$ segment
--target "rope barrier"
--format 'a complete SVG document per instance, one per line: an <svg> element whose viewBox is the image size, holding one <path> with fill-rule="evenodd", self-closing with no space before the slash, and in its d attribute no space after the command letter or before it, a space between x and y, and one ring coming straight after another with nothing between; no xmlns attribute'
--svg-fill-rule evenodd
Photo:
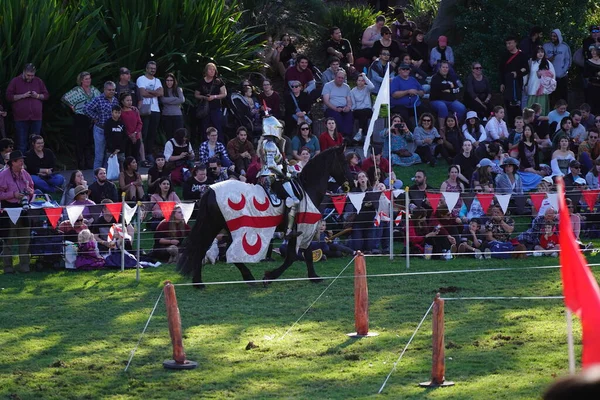
<svg viewBox="0 0 600 400"><path fill-rule="evenodd" d="M145 325L138 341L136 345L132 351L131 352L130 357L126 366L124 370L126 373L128 369L136 352L147 329L149 325L151 319L154 313L163 294L163 291L161 290L159 295L152 310L148 319Z"/></svg>
<svg viewBox="0 0 600 400"><path fill-rule="evenodd" d="M496 296L492 297L472 297L450 298L440 298L445 301L466 300L535 300L558 299L564 299L564 296L526 296L522 297L514 296Z"/></svg>

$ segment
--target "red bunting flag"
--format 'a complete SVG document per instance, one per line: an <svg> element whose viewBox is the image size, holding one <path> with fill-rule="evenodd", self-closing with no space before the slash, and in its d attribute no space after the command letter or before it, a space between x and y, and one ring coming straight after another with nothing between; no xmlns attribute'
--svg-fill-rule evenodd
<svg viewBox="0 0 600 400"><path fill-rule="evenodd" d="M161 202L157 202L162 212L164 220L165 219L168 221L170 218L172 213L175 206L175 202L171 201L165 201Z"/></svg>
<svg viewBox="0 0 600 400"><path fill-rule="evenodd" d="M113 217L116 221L117 222L119 222L120 216L122 209L122 203L107 203L103 205L110 211L110 212Z"/></svg>
<svg viewBox="0 0 600 400"><path fill-rule="evenodd" d="M543 202L546 197L546 193L540 192L530 193L531 200L537 214L538 211L539 213L540 207L541 207Z"/></svg>
<svg viewBox="0 0 600 400"><path fill-rule="evenodd" d="M334 195L336 196L331 196L331 199L333 203L336 210L340 216L342 215L344 210L346 199L346 195Z"/></svg>
<svg viewBox="0 0 600 400"><path fill-rule="evenodd" d="M54 229L56 229L59 220L61 216L63 211L62 207L58 207L54 208L44 208L45 211L49 221Z"/></svg>
<svg viewBox="0 0 600 400"><path fill-rule="evenodd" d="M391 201L391 192L393 191L389 190L385 190L384 192L383 190L384 195L386 196L389 201Z"/></svg>
<svg viewBox="0 0 600 400"><path fill-rule="evenodd" d="M583 194L584 199L589 208L590 212L594 213L595 206L600 190L596 189L592 190L587 190L582 192Z"/></svg>
<svg viewBox="0 0 600 400"><path fill-rule="evenodd" d="M485 214L486 212L487 214L488 209L492 202L494 197L494 193L477 193L476 197L480 203Z"/></svg>
<svg viewBox="0 0 600 400"><path fill-rule="evenodd" d="M426 192L426 195L429 202L433 210L433 213L435 213L439 204L440 200L442 197L442 193L436 193Z"/></svg>
<svg viewBox="0 0 600 400"><path fill-rule="evenodd" d="M600 289L581 252L574 236L564 194L564 183L562 178L557 178L560 185L559 206L560 211L559 220L559 231L561 275L563 286L563 290L565 305L582 320L582 337L583 349L582 364L584 369L600 362L600 312Z"/></svg>

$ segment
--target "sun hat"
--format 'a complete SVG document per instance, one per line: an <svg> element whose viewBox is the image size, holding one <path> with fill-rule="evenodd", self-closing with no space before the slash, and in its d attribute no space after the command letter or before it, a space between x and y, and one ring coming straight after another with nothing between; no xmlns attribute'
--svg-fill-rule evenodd
<svg viewBox="0 0 600 400"><path fill-rule="evenodd" d="M466 120L473 118L479 119L477 113L474 111L471 111L467 112L466 116Z"/></svg>
<svg viewBox="0 0 600 400"><path fill-rule="evenodd" d="M87 195L90 191L86 186L82 185L79 185L75 187L74 192L74 196L75 198L79 195L85 192Z"/></svg>
<svg viewBox="0 0 600 400"><path fill-rule="evenodd" d="M487 158L482 158L484 159L481 159L478 165L480 166L478 167L483 167L494 166L494 164L491 160Z"/></svg>

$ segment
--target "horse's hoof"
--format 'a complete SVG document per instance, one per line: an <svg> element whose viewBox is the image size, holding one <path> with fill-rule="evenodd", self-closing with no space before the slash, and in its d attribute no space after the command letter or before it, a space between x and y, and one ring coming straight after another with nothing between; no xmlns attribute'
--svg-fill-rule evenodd
<svg viewBox="0 0 600 400"><path fill-rule="evenodd" d="M274 281L274 279L270 274L266 272L263 277L262 279L263 283L263 286L266 287L270 284L273 279Z"/></svg>
<svg viewBox="0 0 600 400"><path fill-rule="evenodd" d="M204 290L206 287L207 286L200 282L197 283L195 281L193 287L198 290Z"/></svg>
<svg viewBox="0 0 600 400"><path fill-rule="evenodd" d="M309 277L312 283L319 283L323 282L323 279L316 275L316 276Z"/></svg>

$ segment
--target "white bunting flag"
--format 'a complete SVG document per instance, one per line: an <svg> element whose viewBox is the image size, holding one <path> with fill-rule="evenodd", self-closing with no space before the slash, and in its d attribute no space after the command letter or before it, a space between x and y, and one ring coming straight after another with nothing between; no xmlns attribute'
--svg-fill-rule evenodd
<svg viewBox="0 0 600 400"><path fill-rule="evenodd" d="M131 220L135 214L138 206L136 204L132 209L125 201L124 205L123 214L126 226L127 225L129 225Z"/></svg>
<svg viewBox="0 0 600 400"><path fill-rule="evenodd" d="M83 205L71 205L66 207L67 215L70 222L72 226L74 226L76 222L81 215L85 208L85 206Z"/></svg>
<svg viewBox="0 0 600 400"><path fill-rule="evenodd" d="M547 198L551 205L554 210L558 212L559 210L558 193L547 193Z"/></svg>
<svg viewBox="0 0 600 400"><path fill-rule="evenodd" d="M508 208L509 202L511 198L512 195L510 194L500 195L501 194L497 194L495 195L504 213L506 213Z"/></svg>
<svg viewBox="0 0 600 400"><path fill-rule="evenodd" d="M452 211L456 205L459 199L459 193L457 192L442 192L443 195L449 211Z"/></svg>
<svg viewBox="0 0 600 400"><path fill-rule="evenodd" d="M5 208L4 210L8 215L12 223L16 225L18 220L19 220L22 210L22 208L21 207L17 207L15 208Z"/></svg>
<svg viewBox="0 0 600 400"><path fill-rule="evenodd" d="M364 191L363 193L348 193L348 197L353 205L357 211L357 215L360 211L362 207L362 203L365 196L365 195Z"/></svg>
<svg viewBox="0 0 600 400"><path fill-rule="evenodd" d="M393 194L395 198L399 196L399 195L404 193L406 192L402 189L394 189L393 192Z"/></svg>
<svg viewBox="0 0 600 400"><path fill-rule="evenodd" d="M180 203L177 205L181 208L184 218L184 219L187 224L192 215L194 210L195 204L196 203Z"/></svg>

